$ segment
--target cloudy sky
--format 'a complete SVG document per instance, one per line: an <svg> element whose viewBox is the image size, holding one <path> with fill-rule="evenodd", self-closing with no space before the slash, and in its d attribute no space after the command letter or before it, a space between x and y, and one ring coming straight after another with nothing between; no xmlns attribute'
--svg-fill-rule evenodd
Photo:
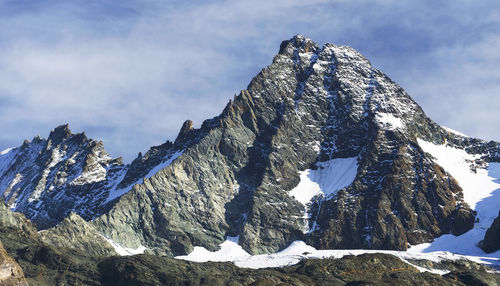
<svg viewBox="0 0 500 286"><path fill-rule="evenodd" d="M370 59L373 64L401 85L424 109L429 116L439 123L473 136L500 141L500 4L498 0L408 1L397 0L363 1L282 0L266 1L176 1L90 0L68 1L44 0L0 0L0 149L20 145L23 140L39 134L44 137L57 125L68 123L74 132L86 131L89 137L102 140L112 157L122 156L128 161L151 146L174 139L183 121L190 118L199 126L204 119L218 115L230 98L248 85L252 77L271 62L282 41L296 34L306 35L321 45L327 42L352 46Z"/></svg>

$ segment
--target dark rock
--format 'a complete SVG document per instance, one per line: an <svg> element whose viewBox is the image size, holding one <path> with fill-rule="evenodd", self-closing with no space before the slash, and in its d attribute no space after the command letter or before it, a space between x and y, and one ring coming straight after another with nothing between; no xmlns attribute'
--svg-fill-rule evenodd
<svg viewBox="0 0 500 286"><path fill-rule="evenodd" d="M51 132L48 138L52 145L56 145L60 144L63 140L68 139L72 134L72 133L69 127L69 124L65 124L57 127L52 131Z"/></svg>
<svg viewBox="0 0 500 286"><path fill-rule="evenodd" d="M451 233L456 236L458 236L463 234L471 229L474 225L476 212L473 211L468 208L458 207L455 214L453 215L452 216Z"/></svg>
<svg viewBox="0 0 500 286"><path fill-rule="evenodd" d="M494 252L498 250L500 250L500 210L499 212L499 216L495 219L490 227L486 232L484 239L480 242L480 246L485 252L489 253Z"/></svg>
<svg viewBox="0 0 500 286"><path fill-rule="evenodd" d="M186 120L183 124L179 133L174 143L175 145L180 146L181 146L192 140L196 133L194 132L193 123L191 120Z"/></svg>

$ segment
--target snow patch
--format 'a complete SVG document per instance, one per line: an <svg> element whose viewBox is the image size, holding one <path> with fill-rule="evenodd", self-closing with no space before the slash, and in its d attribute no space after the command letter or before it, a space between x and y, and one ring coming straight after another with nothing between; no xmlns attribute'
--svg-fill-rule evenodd
<svg viewBox="0 0 500 286"><path fill-rule="evenodd" d="M478 203L488 197L493 196L493 192L500 188L500 182L496 181L500 178L500 171L498 170L500 163L490 163L488 168L475 168L475 172L471 168L475 160L481 158L482 155L472 155L461 149L451 147L444 145L437 145L417 138L419 146L426 152L430 154L435 158L435 162L441 166L457 180L464 192L464 200L469 204L472 209L475 209ZM496 212L500 207L500 199L492 207L496 207Z"/></svg>
<svg viewBox="0 0 500 286"><path fill-rule="evenodd" d="M314 170L308 169L300 172L300 181L298 185L288 193L304 205L311 201L316 196L322 194L326 196L326 197L334 195L340 190L350 185L354 180L357 174L358 164L358 157L354 157L350 158L339 158L317 163L318 169Z"/></svg>
<svg viewBox="0 0 500 286"><path fill-rule="evenodd" d="M51 155L50 162L42 172L42 176L34 190L28 199L28 202L31 202L39 199L39 198L47 186L47 180L48 176L52 170L52 168L56 166L64 158L65 152L60 152L59 148L54 148L52 151Z"/></svg>
<svg viewBox="0 0 500 286"><path fill-rule="evenodd" d="M388 128L392 130L404 128L404 125L401 119L394 116L394 115L387 113L377 113L376 116L376 120L383 126Z"/></svg>
<svg viewBox="0 0 500 286"><path fill-rule="evenodd" d="M168 166L181 155L185 151L183 150L179 151L177 151L177 152L171 155L165 160L152 169L145 177L145 178L149 178L152 177L152 176Z"/></svg>
<svg viewBox="0 0 500 286"><path fill-rule="evenodd" d="M443 260L451 260L468 259L482 263L492 263L500 266L500 259L486 259L483 257L471 257L459 255L447 252L421 253L414 253L406 251L372 250L318 250L302 241L295 241L285 249L276 253L271 254L251 255L242 249L237 243L239 237L228 237L226 241L220 244L220 251L211 252L202 247L195 247L194 251L188 255L174 257L177 259L199 262L206 262L210 261L223 262L232 262L239 267L256 269L274 267L280 267L292 265L299 263L303 259L320 259L333 258L338 259L348 255L358 255L370 253L383 253L393 255L399 258L403 261L415 267L420 271L426 271L442 275L449 272L437 269L429 269L413 265L409 260L429 260L435 262L439 262Z"/></svg>
<svg viewBox="0 0 500 286"><path fill-rule="evenodd" d="M426 252L445 251L467 255L500 259L500 251L492 254L485 254L477 245L484 237L485 233L497 215L500 208L500 163L489 163L486 168L475 165L474 161L482 156L469 154L463 150L444 145L438 145L418 139L418 143L423 150L433 156L436 163L441 166L456 179L463 190L465 202L473 209L477 212L476 222L473 228L463 235L457 236L449 234L441 236L430 243L426 243L411 247L409 252Z"/></svg>
<svg viewBox="0 0 500 286"><path fill-rule="evenodd" d="M147 248L141 245L136 249L130 248L125 247L115 242L109 238L103 235L101 235L114 249L119 255L124 256L134 255L139 254L143 254L144 252Z"/></svg>
<svg viewBox="0 0 500 286"><path fill-rule="evenodd" d="M23 177L20 173L17 173L12 181L5 190L0 190L2 193L3 191L3 197L6 198L12 193L14 186L20 182L22 182L21 181Z"/></svg>
<svg viewBox="0 0 500 286"><path fill-rule="evenodd" d="M106 170L100 163L96 163L94 167L91 169L87 171L83 171L77 178L70 183L70 185L83 185L92 183L96 183L101 181L106 180L106 174L107 174Z"/></svg>
<svg viewBox="0 0 500 286"><path fill-rule="evenodd" d="M203 247L195 246L193 251L188 255L182 256L178 256L175 258L196 262L201 262L216 261L220 262L229 261L233 261L250 256L238 243L239 236L234 237L227 237L226 241L220 244L220 250L213 252L209 251Z"/></svg>
<svg viewBox="0 0 500 286"><path fill-rule="evenodd" d="M122 175L115 181L112 183L116 186L110 190L107 198L104 203L105 204L121 196L130 191L132 186L141 182L141 179L140 179L126 187L118 189L116 187L124 178L126 174L126 170L124 170ZM163 162L154 167L144 178L149 178L161 170L165 168L169 165L182 154L184 150L182 150L170 155L165 158Z"/></svg>

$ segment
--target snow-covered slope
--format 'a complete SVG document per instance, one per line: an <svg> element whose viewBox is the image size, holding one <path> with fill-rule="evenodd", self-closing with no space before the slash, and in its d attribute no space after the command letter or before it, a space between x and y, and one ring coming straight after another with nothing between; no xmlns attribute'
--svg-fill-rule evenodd
<svg viewBox="0 0 500 286"><path fill-rule="evenodd" d="M464 234L459 236L448 234L435 239L432 243L427 243L414 246L409 251L427 252L440 251L447 251L458 254L483 256L484 252L478 246L479 242L483 239L486 231L490 226L498 214L500 207L500 163L482 161L483 154L478 154L472 155L463 150L445 145L437 145L419 139L418 142L421 148L433 156L438 164L442 167L455 178L463 189L464 199L477 213L476 217L476 221L473 228ZM488 255L495 257L500 257L500 252Z"/></svg>

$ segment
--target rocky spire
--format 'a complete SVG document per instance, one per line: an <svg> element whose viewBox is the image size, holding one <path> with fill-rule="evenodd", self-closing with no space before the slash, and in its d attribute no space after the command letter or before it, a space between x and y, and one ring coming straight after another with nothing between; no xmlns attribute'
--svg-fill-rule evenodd
<svg viewBox="0 0 500 286"><path fill-rule="evenodd" d="M69 124L64 124L57 127L53 130L51 132L48 138L48 140L50 140L53 145L56 145L60 143L64 140L69 138L72 134L72 133L69 127Z"/></svg>
<svg viewBox="0 0 500 286"><path fill-rule="evenodd" d="M190 140L192 139L195 132L194 133L195 130L193 126L193 122L190 120L186 120L183 124L177 137L175 141L174 140L174 145L179 146L181 146L185 144Z"/></svg>

